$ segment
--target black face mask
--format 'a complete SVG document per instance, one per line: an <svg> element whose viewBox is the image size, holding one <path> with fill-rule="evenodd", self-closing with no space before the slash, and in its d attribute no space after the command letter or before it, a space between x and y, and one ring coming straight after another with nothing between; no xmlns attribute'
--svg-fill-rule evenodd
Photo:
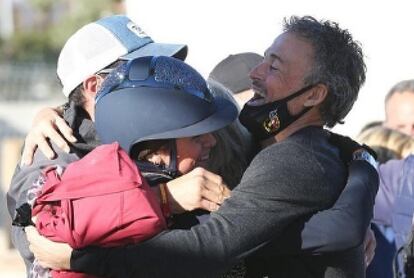
<svg viewBox="0 0 414 278"><path fill-rule="evenodd" d="M285 98L259 106L251 106L246 103L240 113L239 118L241 123L257 140L261 141L271 137L277 134L299 118L313 107L306 107L298 115L291 115L288 110L287 103L290 100L304 93L316 85L309 85L299 90L293 94Z"/></svg>

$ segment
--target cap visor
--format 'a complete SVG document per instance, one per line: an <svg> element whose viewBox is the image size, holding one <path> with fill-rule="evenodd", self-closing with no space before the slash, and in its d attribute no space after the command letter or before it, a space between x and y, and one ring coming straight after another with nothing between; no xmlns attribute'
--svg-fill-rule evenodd
<svg viewBox="0 0 414 278"><path fill-rule="evenodd" d="M136 50L121 57L123 59L127 60L131 60L139 57L152 56L165 56L174 57L183 60L186 58L188 49L187 45L179 44L174 44L154 43L150 43Z"/></svg>
<svg viewBox="0 0 414 278"><path fill-rule="evenodd" d="M179 138L197 136L203 134L212 132L220 129L230 124L237 118L238 114L238 110L236 106L230 101L226 99L222 98L217 98L215 99L217 107L217 111L207 118L199 122L183 128L172 131L168 131L143 138L135 143L151 140L158 139L164 139Z"/></svg>

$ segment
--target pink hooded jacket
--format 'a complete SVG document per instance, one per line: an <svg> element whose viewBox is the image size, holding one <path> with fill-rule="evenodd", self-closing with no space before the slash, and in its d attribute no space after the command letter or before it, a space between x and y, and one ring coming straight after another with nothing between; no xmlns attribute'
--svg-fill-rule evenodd
<svg viewBox="0 0 414 278"><path fill-rule="evenodd" d="M78 249L89 245L110 246L130 244L145 240L159 233L167 227L160 208L159 204L145 180L141 175L136 165L120 147L118 143L107 145L101 145L80 160L73 163L68 166L61 177L56 173L55 168L49 168L44 172L46 180L41 193L33 207L33 215L37 215L36 226L40 233L54 241L67 243L72 247ZM58 272L52 271L52 277L91 277L83 274L66 272Z"/></svg>

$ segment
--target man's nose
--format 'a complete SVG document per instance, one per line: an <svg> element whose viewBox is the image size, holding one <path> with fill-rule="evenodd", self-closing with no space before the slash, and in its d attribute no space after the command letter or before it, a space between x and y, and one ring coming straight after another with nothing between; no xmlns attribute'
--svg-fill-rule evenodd
<svg viewBox="0 0 414 278"><path fill-rule="evenodd" d="M250 79L254 81L255 80L262 80L266 73L266 69L267 67L265 62L263 62L259 64L252 69L249 74Z"/></svg>

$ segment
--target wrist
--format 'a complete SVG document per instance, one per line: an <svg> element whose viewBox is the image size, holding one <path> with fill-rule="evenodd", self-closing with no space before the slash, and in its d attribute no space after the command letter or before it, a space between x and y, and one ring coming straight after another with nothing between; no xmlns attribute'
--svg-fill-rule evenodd
<svg viewBox="0 0 414 278"><path fill-rule="evenodd" d="M186 211L185 210L178 202L177 202L177 195L175 198L172 193L173 192L177 193L174 191L174 183L170 181L165 184L165 188L167 193L169 205L171 213L172 214L180 214ZM176 184L175 184L176 187L178 185ZM179 199L181 199L182 198L178 198Z"/></svg>
<svg viewBox="0 0 414 278"><path fill-rule="evenodd" d="M73 252L73 249L71 248L67 250L67 253L65 258L62 263L62 269L69 270L71 269L71 260Z"/></svg>

